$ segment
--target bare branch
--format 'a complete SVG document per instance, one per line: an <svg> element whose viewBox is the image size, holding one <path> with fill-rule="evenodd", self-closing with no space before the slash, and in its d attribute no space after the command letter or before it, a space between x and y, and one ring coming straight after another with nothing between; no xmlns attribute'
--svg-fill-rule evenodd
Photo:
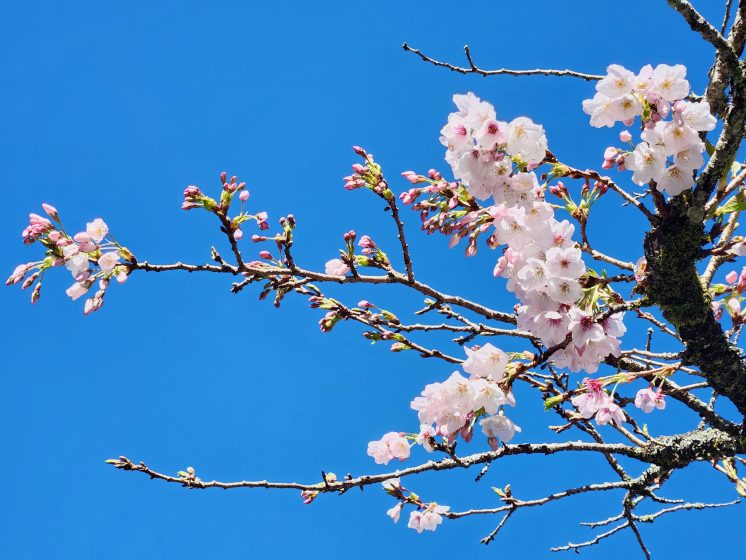
<svg viewBox="0 0 746 560"><path fill-rule="evenodd" d="M508 511L508 512L503 518L495 529L488 535L479 542L486 545L487 545L494 539L502 527L506 524L508 520L517 509L513 508Z"/></svg>
<svg viewBox="0 0 746 560"><path fill-rule="evenodd" d="M154 471L141 462L136 464L126 457L122 456L118 459L109 460L110 464L121 470L142 472L152 478L197 489L214 488L230 489L237 488L265 488L307 490L317 491L321 493L336 492L343 492L356 487L362 487L397 478L433 471L450 470L456 468L467 468L473 465L482 464L505 456L522 455L550 455L563 452L593 452L619 454L642 460L645 454L643 450L622 444L600 444L592 442L572 441L560 443L519 444L505 446L493 451L473 454L456 459L449 458L438 461L429 461L420 465L377 475L364 475L360 477L325 483L309 484L293 482L271 482L266 480L252 481L222 482L216 480L208 481L197 479L192 480L179 476L173 476Z"/></svg>
<svg viewBox="0 0 746 560"><path fill-rule="evenodd" d="M570 496L592 492L604 491L622 489L628 489L640 484L639 479L631 480L627 479L618 481L587 485L573 488L552 494L542 498L533 500L512 500L510 504L495 508L477 509L472 509L460 512L450 512L445 516L453 519L475 515L494 514L519 508L540 506L550 502L560 500Z"/></svg>
<svg viewBox="0 0 746 560"><path fill-rule="evenodd" d="M727 0L726 5L725 11L724 18L721 25L720 34L724 37L726 32L728 22L731 14L732 0Z"/></svg>
<svg viewBox="0 0 746 560"><path fill-rule="evenodd" d="M409 46L406 42L402 45L404 50L418 55L423 61L463 74L477 74L485 77L496 75L527 76L533 75L554 76L562 77L565 76L579 78L588 81L596 81L602 79L602 75L589 74L567 69L562 70L556 69L544 69L516 70L504 68L489 70L485 70L478 67L474 64L468 45L463 48L469 64L469 68L456 66L449 63L436 60L426 55L419 50Z"/></svg>
<svg viewBox="0 0 746 560"><path fill-rule="evenodd" d="M703 38L714 46L719 51L732 51L731 46L719 32L686 0L668 0L668 3L671 7L682 15L692 29L700 34Z"/></svg>
<svg viewBox="0 0 746 560"><path fill-rule="evenodd" d="M678 511L687 510L699 510L724 507L732 506L740 504L741 500L733 500L733 501L722 503L703 503L699 502L695 503L687 503L678 505L663 509L650 515L634 516L636 521L647 523L651 522L659 516Z"/></svg>
<svg viewBox="0 0 746 560"><path fill-rule="evenodd" d="M405 267L407 278L410 282L414 282L414 277L412 261L406 239L403 225L396 202L396 198L394 195L389 199L381 195L387 203L392 217L395 222L397 229L397 237L400 243L402 251L402 255Z"/></svg>
<svg viewBox="0 0 746 560"><path fill-rule="evenodd" d="M591 540L578 543L568 543L568 545L550 548L552 552L572 550L578 553L581 548L592 546L604 539L609 537L623 529L629 526L629 520L627 520L606 532L598 535Z"/></svg>
<svg viewBox="0 0 746 560"><path fill-rule="evenodd" d="M241 267L237 267L225 264L219 266L206 264L202 265L192 265L180 263L162 265L158 264L151 264L146 261L125 264L132 270L141 270L149 272L163 272L175 270L182 270L190 272L210 272L227 273L235 275L242 274L259 278L269 278L275 276L301 276L315 282L325 282L343 284L353 284L357 283L372 284L399 284L408 286L425 295L435 298L439 302L452 304L474 312L481 316L511 324L517 324L514 315L490 309L482 305L458 296L449 295L439 291L426 284L416 280L410 281L406 275L393 270L388 271L387 275L374 276L370 275L344 276L338 276L312 271L297 267L295 271L285 268L261 264L249 263Z"/></svg>

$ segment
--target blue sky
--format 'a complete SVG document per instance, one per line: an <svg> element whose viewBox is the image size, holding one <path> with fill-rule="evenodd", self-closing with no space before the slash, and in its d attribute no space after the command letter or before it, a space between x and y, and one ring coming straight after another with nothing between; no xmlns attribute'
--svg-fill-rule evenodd
<svg viewBox="0 0 746 560"><path fill-rule="evenodd" d="M225 246L209 215L179 210L181 191L188 183L216 192L223 169L249 182L252 208L269 211L271 219L292 211L298 219L297 260L316 269L336 254L343 233L352 227L393 249L394 240L379 203L366 193L343 191L341 180L355 159L350 146L358 143L373 152L392 180L405 169L446 168L437 138L455 93L470 90L495 104L501 119L525 114L546 126L551 150L578 167L595 166L616 132L589 128L580 106L594 86L570 79L465 77L426 65L400 48L404 40L436 57L460 63L465 42L483 67L565 66L599 74L610 62L636 69L646 63L686 63L694 90L701 93L713 51L661 2L628 1L622 10L616 2L556 2L322 2L98 2L4 1L0 6L1 73L0 178L6 198L0 208L0 267L6 272L39 254L19 241L27 213L44 201L57 205L71 230L100 215L137 257L155 262L207 262L211 245ZM195 275L135 275L124 285L111 288L104 310L87 318L63 293L70 279L61 272L46 279L41 303L33 307L18 289L0 289L2 339L0 413L5 452L0 465L0 556L13 559L226 558L348 558L524 555L530 558L550 557L548 547L593 536L576 522L600 519L617 513L618 496L588 496L517 515L490 548L477 543L500 520L484 517L445 523L436 533L419 535L383 515L392 502L378 487L320 499L304 507L295 491L189 491L109 468L103 460L123 454L171 474L192 464L203 478L318 481L321 469L342 473L382 472L365 454L367 442L390 430L416 430L416 416L408 404L427 382L446 378L450 366L368 345L354 325L340 325L327 336L317 330L318 311L290 296L278 312L251 288L236 296L229 293L230 279ZM480 484L473 484L474 471L423 476L410 484L419 494L460 509L497 503L488 486L512 483L517 496L532 498L579 483L603 481L609 470L592 456L500 461ZM487 250L467 261L442 238L419 236L414 214L406 218L419 277L448 292L461 292L494 307L510 308L514 301L491 276L495 255ZM649 545L663 557L732 553L739 512L675 514L643 530ZM602 248L631 261L640 256L643 223L609 194L590 225ZM732 499L736 493L702 464L674 477L667 492L705 500ZM364 297L405 315L422 302L399 288L333 290L348 303ZM519 391L516 415L525 442L552 438L538 399ZM583 554L589 559L639 555L631 535L623 534ZM695 426L674 408L649 420L653 434ZM699 2L713 21L721 19L719 2ZM640 335L629 334L628 345L641 344ZM247 255L258 249L245 241Z"/></svg>

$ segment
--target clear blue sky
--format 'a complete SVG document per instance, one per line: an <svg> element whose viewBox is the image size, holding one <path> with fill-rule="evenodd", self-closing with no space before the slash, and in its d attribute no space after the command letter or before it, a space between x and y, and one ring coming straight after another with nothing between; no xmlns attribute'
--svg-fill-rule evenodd
<svg viewBox="0 0 746 560"><path fill-rule="evenodd" d="M589 128L580 104L594 86L569 79L463 77L425 64L400 49L404 40L439 58L463 63L461 47L468 41L480 66L558 66L599 73L612 62L636 69L646 63L686 63L694 89L701 93L712 50L660 1L496 2L103 2L4 1L0 4L1 73L0 178L5 199L0 208L0 266L4 274L39 254L19 241L27 214L45 201L56 205L72 230L99 216L140 259L207 262L211 245L224 243L208 214L179 210L182 188L192 183L215 192L222 169L249 181L253 208L269 210L271 218L293 211L298 219L297 259L314 268L335 256L344 230L373 234L386 247L395 241L378 203L364 192L345 193L340 183L354 159L350 146L358 143L373 152L393 180L404 169L446 168L437 138L455 93L471 90L494 103L504 119L526 114L546 126L551 150L580 167L597 165L614 132ZM390 557L550 557L549 546L592 536L576 522L600 519L618 512L618 496L589 496L516 515L497 541L486 548L478 542L499 520L488 516L446 523L434 534L419 535L383 515L392 502L378 487L302 505L296 491L189 491L109 468L103 460L123 454L171 474L192 464L203 478L318 481L321 468L341 474L382 471L364 454L367 442L390 430L416 430L417 421L408 404L427 382L446 378L451 367L368 345L354 325L341 325L327 336L316 329L320 313L292 296L278 312L252 289L231 296L229 279L194 275L135 275L123 286L112 286L104 310L87 318L64 294L70 277L60 272L46 279L41 303L33 307L18 289L1 289L0 419L4 452L0 467L0 557L18 559ZM532 498L579 483L603 481L609 470L595 457L502 460L479 485L472 482L476 472L455 472L412 480L411 487L425 497L459 509L497 504L488 486L511 483L519 497ZM441 238L418 237L415 215L406 217L421 277L446 291L461 291L492 306L510 307L515 302L490 275L495 255L487 251L467 262ZM643 531L659 558L733 554L743 512L735 511L671 515ZM609 196L591 227L606 250L634 260L641 252L642 223ZM664 496L680 491L695 499L733 499L734 491L702 464L674 478ZM552 438L539 400L520 391L516 420L524 427L523 442ZM420 304L398 289L335 291L351 303L363 296L404 314ZM638 557L632 536L624 533L583 554L588 558ZM669 414L649 418L652 433L684 427L674 406ZM719 24L721 2L699 2Z"/></svg>

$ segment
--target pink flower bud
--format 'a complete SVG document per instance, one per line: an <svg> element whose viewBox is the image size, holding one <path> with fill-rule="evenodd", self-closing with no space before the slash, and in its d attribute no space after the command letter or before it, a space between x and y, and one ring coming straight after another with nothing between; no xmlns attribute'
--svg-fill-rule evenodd
<svg viewBox="0 0 746 560"><path fill-rule="evenodd" d="M264 250L260 252L259 253L260 258L262 258L266 260L272 260L272 256L270 252L266 250Z"/></svg>
<svg viewBox="0 0 746 560"><path fill-rule="evenodd" d="M193 185L189 185L184 191L184 197L188 199L196 198L196 197L201 195L202 194L199 188Z"/></svg>
<svg viewBox="0 0 746 560"><path fill-rule="evenodd" d="M344 188L347 190L352 190L366 186L364 182L359 180L350 180L352 181L348 181L344 184Z"/></svg>
<svg viewBox="0 0 746 560"><path fill-rule="evenodd" d="M239 228L237 228L233 233L234 239L236 240L240 240L243 236L243 231Z"/></svg>
<svg viewBox="0 0 746 560"><path fill-rule="evenodd" d="M244 189L244 190L241 191L239 195L239 199L244 202L248 200L250 195L249 191Z"/></svg>
<svg viewBox="0 0 746 560"><path fill-rule="evenodd" d="M625 143L633 141L632 140L632 134L627 130L623 130L625 131L620 132L619 137L620 141Z"/></svg>
<svg viewBox="0 0 746 560"><path fill-rule="evenodd" d="M375 307L373 304L366 300L360 300L362 301L358 302L358 307L365 309L369 309Z"/></svg>
<svg viewBox="0 0 746 560"><path fill-rule="evenodd" d="M727 305L729 309L734 315L738 315L739 314L741 310L741 306L740 301L736 298L731 298L727 300Z"/></svg>
<svg viewBox="0 0 746 560"><path fill-rule="evenodd" d="M90 242L91 239L89 234L86 232L80 232L75 235L73 239L77 242L79 243L83 243Z"/></svg>
<svg viewBox="0 0 746 560"><path fill-rule="evenodd" d="M733 284L737 281L738 277L738 273L736 271L732 271L727 274L725 278L727 283L732 284Z"/></svg>
<svg viewBox="0 0 746 560"><path fill-rule="evenodd" d="M738 280L738 284L737 284L736 288L739 293L746 291L746 268L742 269L742 270Z"/></svg>
<svg viewBox="0 0 746 560"><path fill-rule="evenodd" d="M38 277L40 273L39 272L35 272L35 273L28 277L23 283L21 287L21 289L25 290L32 286L35 281Z"/></svg>
<svg viewBox="0 0 746 560"><path fill-rule="evenodd" d="M673 106L673 110L677 113L681 113L685 110L687 106L687 102L683 100L679 100L675 102Z"/></svg>
<svg viewBox="0 0 746 560"><path fill-rule="evenodd" d="M411 171L406 171L401 173L401 175L411 183L416 184L422 182L420 176L418 176L415 172Z"/></svg>
<svg viewBox="0 0 746 560"><path fill-rule="evenodd" d="M602 169L608 169L613 168L614 164L615 163L611 160L607 159L603 161L602 166L601 164Z"/></svg>
<svg viewBox="0 0 746 560"><path fill-rule="evenodd" d="M58 220L58 213L57 209L53 206L49 204L45 203L42 203L42 207L43 209L49 216L55 220Z"/></svg>

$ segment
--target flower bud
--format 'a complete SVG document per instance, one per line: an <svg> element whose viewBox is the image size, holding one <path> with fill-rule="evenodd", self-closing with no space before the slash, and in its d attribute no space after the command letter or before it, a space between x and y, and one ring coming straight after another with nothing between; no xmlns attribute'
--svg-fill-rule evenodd
<svg viewBox="0 0 746 560"><path fill-rule="evenodd" d="M31 299L31 303L33 304L37 303L40 297L41 286L42 286L41 282L39 282L35 287L33 291L32 292Z"/></svg>
<svg viewBox="0 0 746 560"><path fill-rule="evenodd" d="M746 291L746 268L742 269L742 270L737 283L736 290L740 293Z"/></svg>
<svg viewBox="0 0 746 560"><path fill-rule="evenodd" d="M58 213L57 209L53 206L49 204L45 203L42 203L42 207L45 212L53 219L56 221L59 221Z"/></svg>

